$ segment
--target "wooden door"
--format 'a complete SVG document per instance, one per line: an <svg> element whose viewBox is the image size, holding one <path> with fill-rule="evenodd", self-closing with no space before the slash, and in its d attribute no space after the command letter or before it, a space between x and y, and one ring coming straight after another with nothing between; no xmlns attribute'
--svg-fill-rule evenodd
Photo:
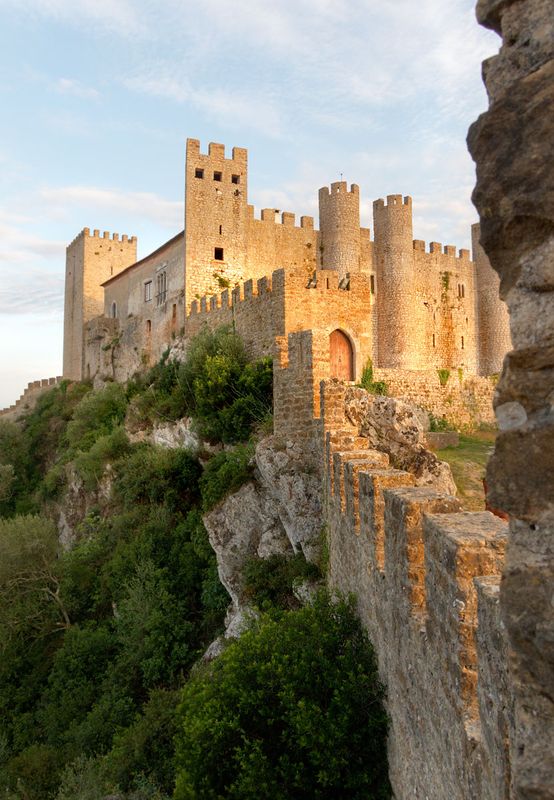
<svg viewBox="0 0 554 800"><path fill-rule="evenodd" d="M352 345L348 337L341 330L334 330L330 336L330 371L331 377L335 377L345 381L354 381L354 362Z"/></svg>

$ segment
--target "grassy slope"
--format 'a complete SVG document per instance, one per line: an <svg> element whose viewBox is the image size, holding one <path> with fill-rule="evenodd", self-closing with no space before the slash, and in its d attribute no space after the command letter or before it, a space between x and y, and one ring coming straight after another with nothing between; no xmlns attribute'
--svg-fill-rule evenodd
<svg viewBox="0 0 554 800"><path fill-rule="evenodd" d="M458 447L451 447L443 449L437 452L438 458L449 463L458 491L458 495L465 509L471 511L479 511L484 510L485 504L482 480L485 474L485 468L489 457L493 450L496 432L475 432L470 435L460 434L460 443Z"/></svg>

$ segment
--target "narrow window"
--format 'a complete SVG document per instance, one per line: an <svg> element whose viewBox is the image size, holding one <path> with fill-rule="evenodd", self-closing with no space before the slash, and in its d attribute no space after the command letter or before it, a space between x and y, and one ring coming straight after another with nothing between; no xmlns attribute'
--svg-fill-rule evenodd
<svg viewBox="0 0 554 800"><path fill-rule="evenodd" d="M146 333L147 337L150 337L152 328L152 324L150 319L146 320Z"/></svg>
<svg viewBox="0 0 554 800"><path fill-rule="evenodd" d="M195 171L195 177L199 179L203 179L204 177L204 169L196 168Z"/></svg>
<svg viewBox="0 0 554 800"><path fill-rule="evenodd" d="M214 250L214 259L219 261L223 261L224 259L224 252L223 248L219 247L215 247Z"/></svg>
<svg viewBox="0 0 554 800"><path fill-rule="evenodd" d="M165 305L167 294L167 274L164 270L157 275L157 295L156 293L157 306Z"/></svg>
<svg viewBox="0 0 554 800"><path fill-rule="evenodd" d="M461 349L464 349L464 338L462 335L461 340Z"/></svg>
<svg viewBox="0 0 554 800"><path fill-rule="evenodd" d="M240 177L241 176L233 174L231 178L231 182L234 184L239 184L240 182Z"/></svg>
<svg viewBox="0 0 554 800"><path fill-rule="evenodd" d="M144 287L144 302L148 302L151 301L152 297L152 280L145 282Z"/></svg>
<svg viewBox="0 0 554 800"><path fill-rule="evenodd" d="M432 345L434 349L436 346L436 341L435 334L433 334L432 337Z"/></svg>
<svg viewBox="0 0 554 800"><path fill-rule="evenodd" d="M219 225L219 234L222 235L223 229L222 225Z"/></svg>
<svg viewBox="0 0 554 800"><path fill-rule="evenodd" d="M222 182L222 172L218 171L214 171L213 176L214 181Z"/></svg>
<svg viewBox="0 0 554 800"><path fill-rule="evenodd" d="M375 294L375 277L376 276L372 275L370 277L370 288L371 294Z"/></svg>
<svg viewBox="0 0 554 800"><path fill-rule="evenodd" d="M177 305L173 303L172 310L172 328L174 331L176 327L177 317Z"/></svg>
<svg viewBox="0 0 554 800"><path fill-rule="evenodd" d="M117 305L115 301L112 304L112 318L117 318Z"/></svg>

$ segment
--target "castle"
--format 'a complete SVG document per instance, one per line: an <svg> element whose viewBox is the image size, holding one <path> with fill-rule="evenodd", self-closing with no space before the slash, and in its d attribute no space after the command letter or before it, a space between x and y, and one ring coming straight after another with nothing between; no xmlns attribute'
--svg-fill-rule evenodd
<svg viewBox="0 0 554 800"><path fill-rule="evenodd" d="M498 280L478 242L479 226L473 228L473 261L468 250L412 239L412 198L395 195L373 202L374 236L360 225L360 197L358 185L336 182L319 190L319 231L312 217L302 216L298 226L293 213L263 208L259 220L248 200L247 150L235 146L229 159L222 144L210 144L206 155L196 139L186 140L185 229L139 262L136 258L137 238L84 229L67 248L63 377L78 379L108 376L121 381L157 359L179 334L190 339L205 323L211 327L231 322L244 338L252 356L277 355L288 334L309 329L319 344L322 367L315 380L333 376L348 380L358 380L369 358L376 368L397 371L432 372L456 369L467 375L489 375L498 372L510 342L507 310L498 296Z"/></svg>

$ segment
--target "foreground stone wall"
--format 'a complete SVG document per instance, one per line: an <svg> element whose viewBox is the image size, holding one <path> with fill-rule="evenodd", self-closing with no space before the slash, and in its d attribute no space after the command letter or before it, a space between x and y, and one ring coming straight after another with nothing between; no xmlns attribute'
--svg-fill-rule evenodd
<svg viewBox="0 0 554 800"><path fill-rule="evenodd" d="M324 483L329 551L329 581L332 588L357 594L359 615L376 649L381 678L387 687L387 706L391 719L388 747L391 779L396 799L445 800L498 800L511 797L511 764L513 756L513 690L506 664L507 643L499 612L498 596L508 525L487 511L476 513L462 512L459 500L427 486L416 486L414 474L390 468L386 453L370 449L359 428L349 423L345 409L349 388L334 380L321 386L321 416L316 430L324 437Z"/></svg>
<svg viewBox="0 0 554 800"><path fill-rule="evenodd" d="M481 218L481 243L500 279L500 290L509 307L513 350L506 358L495 401L500 434L487 472L492 504L510 514L510 534L500 594L501 614L508 632L510 675L515 691L515 746L512 766L515 798L554 798L554 550L554 292L554 14L551 0L478 0L478 21L502 35L501 52L482 66L490 107L470 129L468 143L477 167L477 183L473 197Z"/></svg>

